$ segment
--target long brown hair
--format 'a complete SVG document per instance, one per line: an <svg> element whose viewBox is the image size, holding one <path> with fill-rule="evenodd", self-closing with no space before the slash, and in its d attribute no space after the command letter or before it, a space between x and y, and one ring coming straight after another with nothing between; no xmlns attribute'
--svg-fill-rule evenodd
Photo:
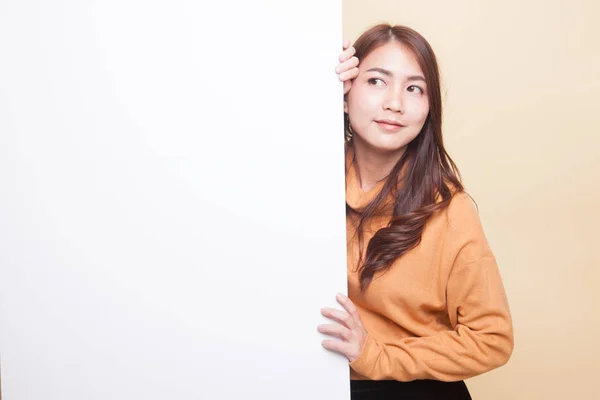
<svg viewBox="0 0 600 400"><path fill-rule="evenodd" d="M406 150L391 172L378 195L364 208L357 210L346 204L347 215L354 215L358 217L356 232L359 242L360 287L364 291L368 287L376 273L387 270L395 260L419 244L424 227L429 217L436 212L445 209L449 204L453 194L464 191L458 169L445 149L442 136L442 103L438 63L430 45L423 36L408 27L379 24L364 32L355 42L356 56L361 61L373 50L392 41L400 42L413 51L426 79L429 102L429 113L421 131L408 145ZM393 199L392 218L387 226L377 231L368 244L363 264L363 255L364 246L363 233L365 223L375 216L391 195ZM349 130L349 117L345 115L345 128Z"/></svg>

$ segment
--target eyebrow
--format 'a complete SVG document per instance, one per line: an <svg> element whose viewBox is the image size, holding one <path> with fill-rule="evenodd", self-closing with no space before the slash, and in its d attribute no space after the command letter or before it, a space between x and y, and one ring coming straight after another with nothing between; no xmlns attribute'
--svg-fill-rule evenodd
<svg viewBox="0 0 600 400"><path fill-rule="evenodd" d="M366 72L378 72L384 75L391 77L393 76L393 73L390 71L382 68L376 67L367 70ZM421 81L426 82L425 78L423 76L419 75L417 75L407 76L407 80L412 81Z"/></svg>

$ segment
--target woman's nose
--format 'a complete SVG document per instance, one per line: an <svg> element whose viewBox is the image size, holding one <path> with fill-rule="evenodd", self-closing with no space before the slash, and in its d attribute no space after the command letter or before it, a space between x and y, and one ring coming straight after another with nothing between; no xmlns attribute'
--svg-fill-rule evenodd
<svg viewBox="0 0 600 400"><path fill-rule="evenodd" d="M394 112L403 113L403 90L398 88L390 88L388 92L383 106L385 110L393 111Z"/></svg>

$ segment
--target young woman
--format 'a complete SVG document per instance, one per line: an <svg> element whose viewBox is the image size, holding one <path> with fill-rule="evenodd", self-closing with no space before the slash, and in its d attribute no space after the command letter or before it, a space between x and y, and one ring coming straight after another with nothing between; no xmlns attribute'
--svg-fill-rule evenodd
<svg viewBox="0 0 600 400"><path fill-rule="evenodd" d="M352 399L471 399L463 380L499 367L508 361L513 349L513 332L509 307L496 261L485 237L475 204L464 191L457 168L444 148L442 137L442 104L437 61L429 43L414 30L401 26L377 25L361 35L352 48L346 42L336 71L344 84L344 96L346 155L346 183L349 297L338 295L337 299L345 311L325 307L321 312L333 322L319 326L319 331L330 337L323 341L323 347L348 357L351 370Z"/></svg>

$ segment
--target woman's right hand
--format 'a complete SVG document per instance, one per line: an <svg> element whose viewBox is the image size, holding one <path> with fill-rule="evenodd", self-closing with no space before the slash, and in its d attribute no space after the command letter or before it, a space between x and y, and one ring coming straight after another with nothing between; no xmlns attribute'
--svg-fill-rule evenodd
<svg viewBox="0 0 600 400"><path fill-rule="evenodd" d="M355 48L351 46L349 40L344 40L343 45L343 52L340 54L339 59L340 63L338 65L335 70L338 75L338 77L344 84L343 86L344 90L344 95L347 94L351 87L352 80L358 76L359 71L357 67L359 63L358 58L354 56L355 52Z"/></svg>

